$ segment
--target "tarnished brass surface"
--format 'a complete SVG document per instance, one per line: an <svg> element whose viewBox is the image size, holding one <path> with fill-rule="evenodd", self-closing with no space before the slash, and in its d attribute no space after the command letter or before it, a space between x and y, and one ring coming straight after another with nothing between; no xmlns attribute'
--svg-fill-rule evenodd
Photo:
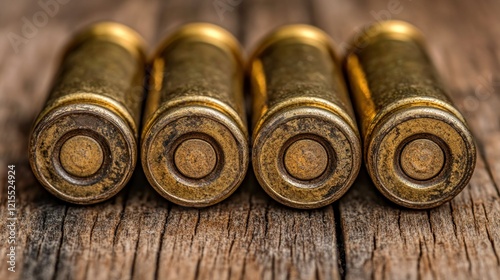
<svg viewBox="0 0 500 280"><path fill-rule="evenodd" d="M352 184L358 173L361 162L361 145L351 105L342 76L342 72L328 36L314 27L305 25L290 25L278 29L262 41L249 62L253 99L253 127L252 160L255 174L260 184L268 194L281 203L295 208L317 208L331 203L342 196Z"/></svg>
<svg viewBox="0 0 500 280"><path fill-rule="evenodd" d="M444 165L445 157L444 153L440 146L432 140L423 138L414 140L404 146L401 152L400 164L404 173L413 179L422 181L431 179L439 173Z"/></svg>
<svg viewBox="0 0 500 280"><path fill-rule="evenodd" d="M445 91L427 54L422 34L410 24L399 21L387 21L374 24L359 33L351 43L351 48L346 57L345 64L349 79L364 141L365 160L368 171L377 188L387 197L395 203L412 208L431 208L450 200L460 192L469 181L475 167L476 153L474 141L463 117L455 108L447 97Z"/></svg>
<svg viewBox="0 0 500 280"><path fill-rule="evenodd" d="M214 169L217 163L217 155L212 145L208 142L198 138L186 140L179 144L174 153L174 160L175 166L185 177L196 179L200 179L210 174Z"/></svg>
<svg viewBox="0 0 500 280"><path fill-rule="evenodd" d="M287 149L284 154L284 165L289 174L300 180L311 180L319 177L326 170L328 163L328 154L324 147L317 141L309 139L304 139L293 142Z"/></svg>
<svg viewBox="0 0 500 280"><path fill-rule="evenodd" d="M111 197L121 190L130 178L136 164L138 128L143 91L143 82L145 63L144 45L140 36L127 27L116 23L104 22L93 25L76 35L68 47L63 57L60 69L46 103L35 122L30 138L29 151L32 170L43 186L60 199L79 204L88 204L100 202Z"/></svg>
<svg viewBox="0 0 500 280"><path fill-rule="evenodd" d="M233 193L243 180L248 167L249 156L246 123L242 87L242 58L239 44L228 32L214 25L202 23L196 23L184 26L164 41L154 56L150 84L150 92L145 109L144 126L142 133L141 158L144 171L151 185L164 197L178 204L199 207L208 206L221 201Z"/></svg>
<svg viewBox="0 0 500 280"><path fill-rule="evenodd" d="M87 177L96 173L102 165L103 161L103 150L98 142L91 137L82 135L76 135L67 140L62 144L59 156L60 163L64 170L74 176L81 177Z"/></svg>

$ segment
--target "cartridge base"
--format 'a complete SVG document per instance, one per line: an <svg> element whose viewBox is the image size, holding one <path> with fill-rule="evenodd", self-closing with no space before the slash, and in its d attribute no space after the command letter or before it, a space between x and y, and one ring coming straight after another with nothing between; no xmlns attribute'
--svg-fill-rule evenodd
<svg viewBox="0 0 500 280"><path fill-rule="evenodd" d="M236 123L229 116L215 109L199 105L186 105L161 112L157 112L157 116L148 127L143 135L142 148L142 163L144 171L151 185L163 196L171 201L184 206L204 207L218 203L233 193L243 180L248 167L248 145L247 136Z"/></svg>
<svg viewBox="0 0 500 280"><path fill-rule="evenodd" d="M472 136L462 121L446 110L428 106L423 107L416 106L408 108L401 109L380 122L379 126L374 129L374 139L368 144L367 155L367 165L370 175L378 189L388 198L397 204L411 208L422 209L435 207L450 200L464 188L472 175L476 157L475 147Z"/></svg>
<svg viewBox="0 0 500 280"><path fill-rule="evenodd" d="M286 108L270 116L266 122L261 125L253 144L252 162L257 179L266 192L272 197L279 202L292 207L308 209L321 207L329 204L341 197L349 188L358 174L361 162L361 150L359 137L353 128L339 116L327 110L313 107L302 106L295 108Z"/></svg>
<svg viewBox="0 0 500 280"><path fill-rule="evenodd" d="M35 175L45 188L61 199L77 204L88 204L100 202L111 197L121 190L132 175L136 160L136 142L135 137L131 129L123 119L114 113L98 105L88 104L69 104L57 107L42 117L37 123L32 133L30 143L30 164Z"/></svg>

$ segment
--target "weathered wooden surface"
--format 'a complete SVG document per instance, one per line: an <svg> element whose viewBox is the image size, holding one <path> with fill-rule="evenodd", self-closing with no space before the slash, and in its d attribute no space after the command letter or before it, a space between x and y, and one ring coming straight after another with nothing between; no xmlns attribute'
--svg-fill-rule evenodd
<svg viewBox="0 0 500 280"><path fill-rule="evenodd" d="M183 279L268 278L335 279L381 278L499 279L500 273L500 80L500 2L492 0L470 1L426 1L386 0L354 1L308 0L252 1L248 0L160 1L70 1L55 12L16 53L7 37L10 31L20 35L24 17L32 20L34 14L44 10L34 1L3 0L0 5L0 159L0 260L0 279L119 279L138 278ZM152 190L139 169L123 192L109 201L90 207L68 205L52 197L34 179L27 160L26 147L31 122L42 106L55 71L60 50L76 28L100 19L113 19L127 24L138 30L150 44L152 50L165 34L184 22L203 20L222 25L238 36L247 50L251 49L261 36L276 26L287 23L312 23L326 30L337 42L341 49L352 33L366 23L388 17L409 20L426 33L432 56L458 107L464 112L477 139L479 151L477 168L469 186L453 201L433 210L421 211L401 209L381 198L363 172L347 195L333 205L314 211L295 210L278 205L265 195L251 174L237 192L223 203L206 209L189 209L170 204ZM16 164L18 236L16 273L7 272L6 172L8 164ZM216 9L213 3L226 4L226 11Z"/></svg>

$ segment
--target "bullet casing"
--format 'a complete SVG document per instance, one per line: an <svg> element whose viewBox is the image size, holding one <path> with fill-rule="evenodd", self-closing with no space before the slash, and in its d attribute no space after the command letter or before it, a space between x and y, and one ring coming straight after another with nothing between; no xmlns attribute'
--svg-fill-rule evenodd
<svg viewBox="0 0 500 280"><path fill-rule="evenodd" d="M353 112L343 79L340 65L332 48L329 37L317 28L305 25L289 25L281 28L272 33L260 43L250 62L250 71L253 100L253 126L252 161L256 177L266 192L276 200L288 206L299 208L317 208L331 203L342 196L352 184L358 173L361 162L361 146Z"/></svg>
<svg viewBox="0 0 500 280"><path fill-rule="evenodd" d="M150 89L145 111L141 148L143 168L151 185L164 197L178 204L199 207L208 206L221 201L233 193L243 180L248 166L248 135L246 124L242 86L242 67L241 48L235 38L222 28L209 24L197 23L184 26L163 42L153 59L152 66Z"/></svg>
<svg viewBox="0 0 500 280"><path fill-rule="evenodd" d="M102 22L91 26L78 34L68 46L63 57L60 68L45 106L35 121L30 138L29 151L31 167L35 175L45 188L61 199L78 204L88 204L100 202L111 197L121 190L130 178L136 164L138 128L143 90L143 79L145 67L144 43L138 34L127 27L116 23Z"/></svg>
<svg viewBox="0 0 500 280"><path fill-rule="evenodd" d="M353 40L345 61L346 71L349 78L364 141L365 162L369 173L377 188L388 198L398 204L411 208L431 208L450 200L462 190L469 181L474 169L476 158L475 143L463 117L449 100L426 51L422 34L410 24L399 21L387 21L372 25L364 30Z"/></svg>

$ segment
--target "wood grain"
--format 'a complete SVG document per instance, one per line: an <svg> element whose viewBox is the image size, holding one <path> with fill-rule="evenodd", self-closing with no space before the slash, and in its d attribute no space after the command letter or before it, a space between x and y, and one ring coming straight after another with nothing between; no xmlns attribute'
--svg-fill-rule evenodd
<svg viewBox="0 0 500 280"><path fill-rule="evenodd" d="M500 275L500 99L500 21L500 2L492 0L470 1L420 1L400 0L396 7L393 0L340 1L336 0L218 1L229 5L223 14L217 11L213 0L165 1L156 0L138 1L69 1L15 53L7 36L11 31L20 35L24 17L29 19L42 8L29 1L2 0L0 12L0 58L0 201L0 237L0 279L241 279L326 279L409 278L498 279ZM293 210L275 203L262 191L251 173L237 192L224 202L206 209L189 209L170 204L154 192L139 168L125 189L112 200L94 206L84 207L67 204L54 198L41 187L30 171L26 151L31 122L43 105L56 70L61 49L76 29L96 20L111 19L128 24L144 36L152 49L164 36L183 23L194 21L207 21L224 26L239 38L249 51L262 36L273 28L286 23L312 23L326 30L335 40L341 51L352 32L382 16L407 20L421 28L427 36L430 52L453 100L466 116L477 140L479 157L475 173L468 187L454 200L438 208L426 211L405 210L390 203L378 195L364 170L347 195L333 205L314 211ZM7 272L6 253L6 164L15 164L17 177L18 241L16 273Z"/></svg>

